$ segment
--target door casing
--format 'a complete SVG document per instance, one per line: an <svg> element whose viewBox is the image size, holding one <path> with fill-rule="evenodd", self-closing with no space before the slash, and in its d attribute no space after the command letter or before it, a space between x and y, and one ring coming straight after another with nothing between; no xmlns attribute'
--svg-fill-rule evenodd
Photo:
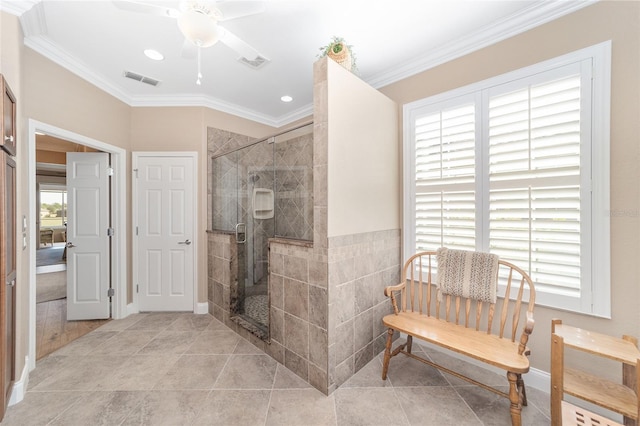
<svg viewBox="0 0 640 426"><path fill-rule="evenodd" d="M23 249L28 247L29 281L28 297L29 301L28 313L29 321L28 355L25 364L31 372L36 367L36 338L35 334L36 318L35 288L36 240L36 218L37 212L35 204L36 182L35 176L36 164L35 158L36 150L36 131L97 149L111 154L114 173L112 177L111 194L111 214L114 233L112 240L112 263L111 267L112 285L116 292L112 300L112 319L118 319L123 318L136 311L132 305L127 303L127 290L128 286L127 267L127 203L126 194L127 159L126 150L37 120L28 119L28 165L27 169L28 177L28 226L23 236L24 240ZM26 383L21 379L14 388L11 404L19 402L26 392ZM16 376L20 377L17 371Z"/></svg>

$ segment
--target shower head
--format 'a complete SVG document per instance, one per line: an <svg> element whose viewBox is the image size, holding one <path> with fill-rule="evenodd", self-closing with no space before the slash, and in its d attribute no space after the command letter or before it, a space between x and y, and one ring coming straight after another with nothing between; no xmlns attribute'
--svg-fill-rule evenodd
<svg viewBox="0 0 640 426"><path fill-rule="evenodd" d="M260 176L256 174L252 173L250 174L249 175L249 180L252 184L253 183L257 182L260 178Z"/></svg>

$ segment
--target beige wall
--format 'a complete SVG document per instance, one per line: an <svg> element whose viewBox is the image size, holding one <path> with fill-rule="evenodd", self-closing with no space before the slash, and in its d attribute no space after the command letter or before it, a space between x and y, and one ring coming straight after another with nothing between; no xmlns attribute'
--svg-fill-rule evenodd
<svg viewBox="0 0 640 426"><path fill-rule="evenodd" d="M130 111L131 107L30 49L25 49L24 59L21 68L24 81L24 91L20 100L25 106L24 112L25 116L104 143L129 150Z"/></svg>
<svg viewBox="0 0 640 426"><path fill-rule="evenodd" d="M612 40L611 149L611 211L632 212L629 216L611 217L611 261L612 319L603 319L540 307L535 307L536 327L529 342L532 348L531 362L533 367L549 372L551 318L557 317L570 324L612 335L630 334L640 338L640 318L638 304L640 297L639 263L640 255L640 200L639 196L640 168L638 164L640 147L640 2L604 1L517 36L386 87L381 90L400 105L472 83L608 40ZM615 377L619 376L619 368L609 368L608 372Z"/></svg>
<svg viewBox="0 0 640 426"><path fill-rule="evenodd" d="M398 205L400 201L399 193L400 175L398 164L396 104L388 98L333 61L328 61L328 158L328 237L400 228Z"/></svg>

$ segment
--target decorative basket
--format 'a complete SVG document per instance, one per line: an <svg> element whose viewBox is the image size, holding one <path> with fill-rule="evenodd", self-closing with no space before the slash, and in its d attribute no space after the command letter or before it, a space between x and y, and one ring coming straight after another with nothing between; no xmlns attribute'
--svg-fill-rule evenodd
<svg viewBox="0 0 640 426"><path fill-rule="evenodd" d="M349 47L345 43L341 42L336 42L331 44L328 51L327 56L351 72L353 67L353 62L351 53Z"/></svg>

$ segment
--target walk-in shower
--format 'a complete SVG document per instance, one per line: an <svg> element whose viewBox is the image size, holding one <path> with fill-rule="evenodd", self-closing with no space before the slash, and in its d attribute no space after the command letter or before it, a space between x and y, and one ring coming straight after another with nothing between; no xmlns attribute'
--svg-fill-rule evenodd
<svg viewBox="0 0 640 426"><path fill-rule="evenodd" d="M212 158L212 219L213 230L231 232L235 235L237 258L237 279L230 284L230 318L265 340L269 335L269 239L278 237L305 240L313 240L313 126L310 124L248 145Z"/></svg>

